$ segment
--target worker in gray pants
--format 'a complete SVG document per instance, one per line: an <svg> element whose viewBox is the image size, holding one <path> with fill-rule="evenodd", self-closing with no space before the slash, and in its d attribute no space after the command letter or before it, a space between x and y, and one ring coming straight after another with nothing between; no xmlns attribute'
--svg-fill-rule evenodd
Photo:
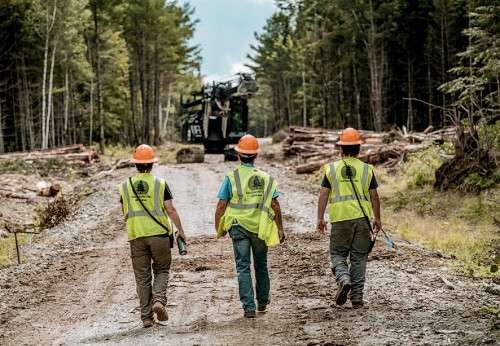
<svg viewBox="0 0 500 346"><path fill-rule="evenodd" d="M342 305L346 303L349 293L353 309L363 307L363 292L365 281L366 264L371 245L382 227L380 219L380 202L377 190L378 185L374 173L373 167L357 158L360 151L361 139L358 131L352 128L343 130L338 143L342 151L342 159L324 166L324 175L319 196L317 229L320 233L324 233L326 229L324 218L325 211L328 205L329 220L332 225L330 243L331 265L338 285L335 300L338 305ZM350 268L347 262L348 257L350 261ZM373 232L371 224L373 219Z"/></svg>

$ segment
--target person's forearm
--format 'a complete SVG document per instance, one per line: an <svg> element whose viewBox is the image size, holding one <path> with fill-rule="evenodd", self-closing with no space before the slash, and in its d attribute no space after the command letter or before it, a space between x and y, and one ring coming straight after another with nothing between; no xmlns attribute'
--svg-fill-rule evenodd
<svg viewBox="0 0 500 346"><path fill-rule="evenodd" d="M218 230L221 219L224 214L227 207L227 202L220 200L217 205L215 215L215 228L216 232Z"/></svg>
<svg viewBox="0 0 500 346"><path fill-rule="evenodd" d="M317 219L318 220L323 220L326 209L326 208L328 204L329 191L326 190L326 191L322 189L320 192L318 200Z"/></svg>
<svg viewBox="0 0 500 346"><path fill-rule="evenodd" d="M279 230L282 231L284 230L283 226L282 213L281 208L279 202L275 199L273 199L271 206L275 214L275 221Z"/></svg>
<svg viewBox="0 0 500 346"><path fill-rule="evenodd" d="M371 196L371 201L372 203L375 220L381 221L381 215L380 200L378 194L377 194L373 196Z"/></svg>
<svg viewBox="0 0 500 346"><path fill-rule="evenodd" d="M167 213L169 217L173 223L179 231L184 232L180 218L175 208L174 210L167 210Z"/></svg>

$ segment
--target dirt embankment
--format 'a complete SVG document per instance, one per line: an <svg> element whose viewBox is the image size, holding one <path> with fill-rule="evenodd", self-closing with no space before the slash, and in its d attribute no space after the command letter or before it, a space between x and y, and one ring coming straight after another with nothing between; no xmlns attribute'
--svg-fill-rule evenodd
<svg viewBox="0 0 500 346"><path fill-rule="evenodd" d="M134 280L115 188L126 171L96 183L96 193L87 199L71 219L46 233L32 250L29 264L0 270L0 344L160 344L183 345L203 344L350 345L448 344L467 345L494 343L498 341L498 322L484 307L499 305L498 297L485 293L481 282L456 276L452 270L453 261L435 256L400 242L400 252L388 256L382 240L377 246L368 267L368 279L366 291L367 308L359 310L333 306L335 286L329 266L328 237L320 237L312 232L315 198L299 181L284 175L285 169L279 166L265 166L280 180L282 204L289 234L286 244L270 251L269 259L272 285L272 301L269 311L254 320L244 320L239 302L231 243L227 238L217 241L212 237L212 214L218 185L229 164L215 160L201 165L159 167L157 173L169 179L177 206L191 236L188 256L180 257L175 253L169 288L169 324L146 330L140 326Z"/></svg>

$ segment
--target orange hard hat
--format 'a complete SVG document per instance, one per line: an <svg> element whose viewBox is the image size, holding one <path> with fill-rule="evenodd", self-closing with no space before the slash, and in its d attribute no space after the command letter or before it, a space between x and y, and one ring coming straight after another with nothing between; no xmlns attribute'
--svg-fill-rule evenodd
<svg viewBox="0 0 500 346"><path fill-rule="evenodd" d="M257 138L252 135L248 134L242 137L241 137L235 149L238 153L244 154L251 155L257 154L259 151L259 144Z"/></svg>
<svg viewBox="0 0 500 346"><path fill-rule="evenodd" d="M342 131L340 135L340 140L336 143L339 145L359 145L363 143L363 142L359 133L356 129L352 128L347 128L343 130Z"/></svg>
<svg viewBox="0 0 500 346"><path fill-rule="evenodd" d="M158 158L157 160L154 150L149 145L143 144L137 147L134 152L131 161L132 163L143 164L154 163L158 162Z"/></svg>

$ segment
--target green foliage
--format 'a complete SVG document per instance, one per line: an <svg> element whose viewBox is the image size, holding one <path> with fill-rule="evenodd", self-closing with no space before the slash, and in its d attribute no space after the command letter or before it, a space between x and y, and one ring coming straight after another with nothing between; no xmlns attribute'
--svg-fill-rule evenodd
<svg viewBox="0 0 500 346"><path fill-rule="evenodd" d="M51 176L55 173L71 173L71 169L69 166L67 161L61 158L48 158L50 159L45 159L29 161L28 160L16 159L2 160L0 166L0 174L12 173L25 174L31 174L36 173L43 177Z"/></svg>
<svg viewBox="0 0 500 346"><path fill-rule="evenodd" d="M262 94L267 99L271 106L267 115L275 131L285 126L304 124L304 113L306 125L333 128L348 126L364 128L374 128L374 112L381 112L381 125L404 125L409 129L422 129L430 125L443 125L445 118L441 110L416 101L409 102L403 98L413 98L446 107L448 99L436 88L445 80L450 80L452 74L448 71L458 60L455 54L467 47L462 32L469 23L465 13L470 3L465 0L430 0L412 1L390 0L377 1L315 0L281 0L278 4L278 10L267 22L262 31L256 35L257 42L250 57L259 82L263 85Z"/></svg>
<svg viewBox="0 0 500 346"><path fill-rule="evenodd" d="M0 174L13 173L27 174L32 168L30 164L23 160L2 160L1 164L0 165Z"/></svg>
<svg viewBox="0 0 500 346"><path fill-rule="evenodd" d="M434 184L435 179L435 171L443 162L439 154L444 154L443 150L438 146L431 146L425 150L410 155L407 161L404 165L405 173L409 187L421 187Z"/></svg>
<svg viewBox="0 0 500 346"><path fill-rule="evenodd" d="M150 142L152 133L159 137L167 133L169 126L157 126L165 117L167 105L171 120L179 104L179 96L187 88L175 85L177 81L192 78L199 61L198 50L190 44L196 22L192 20L193 10L187 5L181 5L176 1L148 0L5 0L0 2L0 31L2 35L0 42L0 140L0 152L38 149L42 144L42 130L48 124L48 144L52 147L78 142L92 144L100 139L101 127L99 112L103 114L102 129L108 143L136 144L140 141ZM43 105L52 109L51 119L42 119ZM159 115L160 105L164 110Z"/></svg>
<svg viewBox="0 0 500 346"><path fill-rule="evenodd" d="M123 159L129 159L134 149L132 146L124 145L119 143L115 145L109 145L107 146L105 151L106 155L104 157L105 159L109 159L112 163L118 160Z"/></svg>
<svg viewBox="0 0 500 346"><path fill-rule="evenodd" d="M434 190L432 186L428 185L419 186L414 183L410 188L409 184L416 181L412 171L407 170L405 165L396 175L387 175L380 191L384 218L384 222L387 228L396 230L402 238L412 243L417 242L429 249L448 255L456 257L460 262L456 269L467 276L482 277L499 276L498 270L494 270L500 263L498 244L500 244L500 235L497 230L497 224L500 219L499 189L491 188L478 194L470 194L456 191L440 192ZM431 148L418 161L420 166L422 161L431 162L439 157L440 153ZM407 184L400 184L405 180Z"/></svg>
<svg viewBox="0 0 500 346"><path fill-rule="evenodd" d="M482 176L477 173L471 173L466 176L462 185L462 189L465 191L481 191L500 185L500 168L497 168L494 172L492 176Z"/></svg>
<svg viewBox="0 0 500 346"><path fill-rule="evenodd" d="M500 84L499 80L500 70L500 4L489 4L485 6L469 6L469 26L464 32L468 39L468 44L465 50L459 53L459 62L451 71L455 78L444 84L439 89L453 97L454 101L448 112L450 117L459 129L459 137L455 143L457 155L449 164L445 164L438 173L437 187L441 189L452 187L467 191L480 191L493 187L499 183L498 162L500 158L500 127L498 119L498 112L500 108Z"/></svg>
<svg viewBox="0 0 500 346"><path fill-rule="evenodd" d="M466 49L458 54L461 63L450 71L457 76L455 79L443 85L441 89L447 93L454 95L456 99L455 105L459 106L463 106L474 112L489 112L485 106L488 105L493 109L500 104L498 91L495 86L498 82L498 76L500 72L500 41L499 37L500 27L500 5L480 6L469 13L471 24L464 32L469 39L469 44ZM482 105L477 102L486 102L486 105Z"/></svg>
<svg viewBox="0 0 500 346"><path fill-rule="evenodd" d="M481 147L485 149L490 149L498 155L500 155L500 121L497 120L494 124L489 124L483 119L478 125L478 129L477 129Z"/></svg>

